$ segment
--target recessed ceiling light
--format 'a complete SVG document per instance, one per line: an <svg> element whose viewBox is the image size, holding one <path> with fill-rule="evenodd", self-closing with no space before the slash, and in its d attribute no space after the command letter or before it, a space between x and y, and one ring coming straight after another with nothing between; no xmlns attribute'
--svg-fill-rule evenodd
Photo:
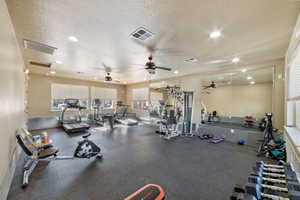
<svg viewBox="0 0 300 200"><path fill-rule="evenodd" d="M247 80L249 80L253 79L250 75L249 77L248 75Z"/></svg>
<svg viewBox="0 0 300 200"><path fill-rule="evenodd" d="M253 81L250 82L251 86L252 85L256 83Z"/></svg>
<svg viewBox="0 0 300 200"><path fill-rule="evenodd" d="M228 60L219 59L221 60L213 60L206 63L208 64L214 64L223 63L227 61Z"/></svg>
<svg viewBox="0 0 300 200"><path fill-rule="evenodd" d="M73 42L78 42L78 39L74 36L69 36L68 39Z"/></svg>
<svg viewBox="0 0 300 200"><path fill-rule="evenodd" d="M188 58L183 61L188 62L194 63L199 61L198 60L197 58L196 58Z"/></svg>
<svg viewBox="0 0 300 200"><path fill-rule="evenodd" d="M177 69L176 71L175 69L174 74L178 74L179 73Z"/></svg>
<svg viewBox="0 0 300 200"><path fill-rule="evenodd" d="M57 73L54 71L50 71L50 75L51 73L53 75Z"/></svg>
<svg viewBox="0 0 300 200"><path fill-rule="evenodd" d="M240 71L244 73L247 72L247 68L246 70L245 68Z"/></svg>
<svg viewBox="0 0 300 200"><path fill-rule="evenodd" d="M25 72L25 74L29 74L29 69L27 69L23 72Z"/></svg>
<svg viewBox="0 0 300 200"><path fill-rule="evenodd" d="M55 63L60 64L62 64L62 61L56 60Z"/></svg>
<svg viewBox="0 0 300 200"><path fill-rule="evenodd" d="M236 63L240 62L240 58L238 57L234 57L232 60L233 63Z"/></svg>
<svg viewBox="0 0 300 200"><path fill-rule="evenodd" d="M210 33L210 38L214 39L218 38L222 35L220 31L214 31Z"/></svg>

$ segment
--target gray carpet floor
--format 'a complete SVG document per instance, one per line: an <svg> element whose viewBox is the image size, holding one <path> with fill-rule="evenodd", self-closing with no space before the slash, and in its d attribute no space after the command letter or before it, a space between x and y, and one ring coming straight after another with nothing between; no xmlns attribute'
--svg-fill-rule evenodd
<svg viewBox="0 0 300 200"><path fill-rule="evenodd" d="M240 146L234 143L227 141L217 144L211 144L197 138L187 138L183 137L168 141L164 140L154 133L154 127L147 125L130 127L118 127L112 131L94 131L90 139L100 146L104 156L102 161L91 159L56 161L49 163L41 163L35 170L30 179L30 184L26 190L21 189L22 175L22 166L24 158L21 158L18 164L8 197L9 200L121 200L141 187L147 184L152 183L161 185L165 189L168 200L220 200L229 199L233 186L237 183L244 184L257 158L255 152L254 144ZM46 131L54 141L54 145L61 149L59 155L72 155L77 143L82 138L77 135L71 136L58 129L50 129ZM261 133L248 135L254 141Z"/></svg>

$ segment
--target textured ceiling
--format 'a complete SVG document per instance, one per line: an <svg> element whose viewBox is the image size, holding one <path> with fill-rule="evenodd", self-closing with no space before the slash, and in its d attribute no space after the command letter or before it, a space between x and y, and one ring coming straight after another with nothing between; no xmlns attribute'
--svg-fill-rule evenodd
<svg viewBox="0 0 300 200"><path fill-rule="evenodd" d="M215 82L217 86L236 85L246 85L251 83L249 82L262 83L266 83L273 82L273 74L274 68L272 67L267 67L265 68L260 68L249 70L245 72L240 71L236 71L233 73L222 73L214 75L197 75L191 78L199 77L197 78L202 81L200 81L202 86L207 86L211 84L211 80ZM168 86L166 85L172 86L176 85L177 86L181 86L183 80L180 78L177 78L169 80L156 82L150 84L150 87L155 88L160 88ZM248 77L252 77L249 80ZM184 76L183 79L185 79Z"/></svg>
<svg viewBox="0 0 300 200"><path fill-rule="evenodd" d="M174 76L183 75L220 69L231 65L231 60L234 56L238 56L242 59L238 65L243 67L249 64L282 58L286 51L300 8L300 3L296 1L274 0L191 0L187 1L177 0L98 0L80 1L66 0L62 1L54 0L49 1L41 0L6 0L16 31L21 46L23 38L40 42L58 48L54 55L49 55L26 49L22 49L26 62L30 61L53 62L52 69L57 71L57 75L102 79L104 76L103 65L111 67L113 78L128 82L142 81L150 77L142 67L150 53L145 46L154 46L154 60L157 65L171 68L179 71L178 75L172 72L158 71L151 79L168 78ZM141 25L154 33L154 37L143 44L137 42L129 35ZM209 33L215 30L222 30L222 37L215 40L209 38ZM188 63L183 60L192 57L197 58L199 62L193 63ZM75 43L68 40L69 35L75 35L79 41ZM46 70L31 67L31 70L40 73L46 73ZM55 59L63 62L61 64L54 64ZM85 73L77 75L79 71Z"/></svg>
<svg viewBox="0 0 300 200"><path fill-rule="evenodd" d="M226 85L231 84L235 85L248 84L252 81L256 83L260 83L271 82L273 81L273 67L271 67L267 68L257 69L245 72L228 73L215 75L213 76L207 76L202 78L202 84L205 85L209 85L210 81L214 81L219 85ZM251 79L247 79L248 77L250 78L251 76Z"/></svg>

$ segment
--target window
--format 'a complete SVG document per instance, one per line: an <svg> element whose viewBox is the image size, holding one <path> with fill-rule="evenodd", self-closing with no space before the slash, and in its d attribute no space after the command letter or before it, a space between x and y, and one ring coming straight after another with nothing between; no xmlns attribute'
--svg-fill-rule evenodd
<svg viewBox="0 0 300 200"><path fill-rule="evenodd" d="M147 111L148 109L148 101L144 100L133 100L133 109L136 110L142 110Z"/></svg>
<svg viewBox="0 0 300 200"><path fill-rule="evenodd" d="M287 113L286 120L286 125L298 127L296 128L300 129L300 50L299 50L297 55L291 63L291 64L288 69L287 74L288 92L286 108Z"/></svg>
<svg viewBox="0 0 300 200"><path fill-rule="evenodd" d="M134 110L141 111L148 111L149 101L148 103L149 95L149 89L147 88L134 88L133 91L133 99L132 106Z"/></svg>
<svg viewBox="0 0 300 200"><path fill-rule="evenodd" d="M117 101L117 100L99 99L100 108L101 107L105 109L110 109L115 108ZM93 99L91 105L92 108L94 105L94 100L96 99Z"/></svg>
<svg viewBox="0 0 300 200"><path fill-rule="evenodd" d="M51 87L51 110L54 111L60 111L63 105L65 99L70 98L72 98L79 99L80 103L81 107L82 106L88 107L88 102L89 96L88 87L86 86L71 85L63 84L52 84Z"/></svg>
<svg viewBox="0 0 300 200"><path fill-rule="evenodd" d="M150 95L150 99L151 105L156 105L154 106L158 105L159 107L160 103L158 102L163 101L163 94L160 92L151 92Z"/></svg>
<svg viewBox="0 0 300 200"><path fill-rule="evenodd" d="M163 101L163 94L160 92L151 92L150 95L150 103L149 110L150 114L152 114L154 116L158 116L159 114L160 106L160 102Z"/></svg>
<svg viewBox="0 0 300 200"><path fill-rule="evenodd" d="M111 109L115 107L117 100L117 90L113 88L106 88L96 87L92 87L91 90L91 102L92 100L91 106L93 106L93 103L95 99L99 99L100 105L100 107L107 109Z"/></svg>

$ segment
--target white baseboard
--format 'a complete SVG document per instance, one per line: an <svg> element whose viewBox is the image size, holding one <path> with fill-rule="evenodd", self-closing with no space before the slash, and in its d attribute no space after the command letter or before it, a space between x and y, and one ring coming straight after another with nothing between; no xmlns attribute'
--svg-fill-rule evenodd
<svg viewBox="0 0 300 200"><path fill-rule="evenodd" d="M17 146L10 160L9 167L3 181L0 185L0 199L3 200L7 199L7 197L11 184L14 174L16 167L18 159L19 160L21 153L21 148L18 146Z"/></svg>

